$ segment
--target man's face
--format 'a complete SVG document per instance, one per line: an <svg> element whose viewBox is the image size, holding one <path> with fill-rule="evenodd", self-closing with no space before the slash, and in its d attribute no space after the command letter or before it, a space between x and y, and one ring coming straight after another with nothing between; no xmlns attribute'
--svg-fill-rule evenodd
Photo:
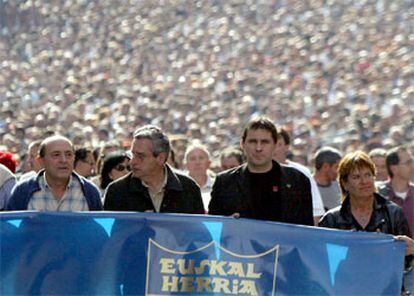
<svg viewBox="0 0 414 296"><path fill-rule="evenodd" d="M161 153L157 156L153 156L153 145L151 140L147 139L134 139L131 146L132 157L130 161L133 176L141 179L144 178L159 174L163 169L164 167L165 153Z"/></svg>
<svg viewBox="0 0 414 296"><path fill-rule="evenodd" d="M377 173L376 177L376 181L386 181L388 178L388 174L386 164L386 158L381 156L376 156L371 158L375 165Z"/></svg>
<svg viewBox="0 0 414 296"><path fill-rule="evenodd" d="M248 166L253 172L264 172L269 170L272 166L272 158L275 150L276 144L272 136L270 131L263 129L252 129L247 132L245 140L240 143L245 153Z"/></svg>
<svg viewBox="0 0 414 296"><path fill-rule="evenodd" d="M207 171L210 166L210 161L208 156L206 152L201 149L197 148L196 148L187 154L186 165L190 175L201 174L206 174Z"/></svg>
<svg viewBox="0 0 414 296"><path fill-rule="evenodd" d="M27 160L30 170L36 171L37 172L42 168L37 158L39 146L34 145L29 149L28 153L28 156Z"/></svg>
<svg viewBox="0 0 414 296"><path fill-rule="evenodd" d="M277 141L275 150L274 155L274 159L279 162L284 163L286 160L287 154L289 150L289 145L286 144L283 138L284 137L278 137L278 141Z"/></svg>
<svg viewBox="0 0 414 296"><path fill-rule="evenodd" d="M413 160L411 155L406 151L401 151L398 153L399 159L399 164L392 166L394 171L394 176L402 179L408 181L410 181L412 177L413 171L414 173L413 164Z"/></svg>
<svg viewBox="0 0 414 296"><path fill-rule="evenodd" d="M339 163L339 159L338 161L332 164L327 164L327 169L326 171L327 175L331 181L333 181L337 179L338 175Z"/></svg>
<svg viewBox="0 0 414 296"><path fill-rule="evenodd" d="M223 157L221 160L221 167L223 171L226 170L231 169L231 168L239 166L240 164L236 157L232 156L228 156L230 157Z"/></svg>
<svg viewBox="0 0 414 296"><path fill-rule="evenodd" d="M92 153L88 152L86 157L85 158L78 161L77 162L75 169L76 172L82 176L87 177L89 177L93 175L95 168L95 160Z"/></svg>
<svg viewBox="0 0 414 296"><path fill-rule="evenodd" d="M44 166L47 177L54 180L58 180L67 181L72 173L74 166L74 153L72 145L67 140L59 139L48 143L45 148L45 153L44 157L39 158L40 163Z"/></svg>

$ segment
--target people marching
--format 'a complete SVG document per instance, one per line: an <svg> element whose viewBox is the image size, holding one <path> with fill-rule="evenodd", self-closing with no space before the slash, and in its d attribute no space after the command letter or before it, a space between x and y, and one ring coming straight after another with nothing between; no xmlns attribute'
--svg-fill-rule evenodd
<svg viewBox="0 0 414 296"><path fill-rule="evenodd" d="M413 251L414 217L414 111L413 25L413 1L311 1L204 1L187 2L172 0L154 9L154 1L130 1L125 6L114 0L86 1L0 1L0 211L32 210L45 211L93 211L97 210L220 215L335 228L390 233L407 244L407 255ZM413 270L407 265L404 281L407 289L414 291Z"/></svg>

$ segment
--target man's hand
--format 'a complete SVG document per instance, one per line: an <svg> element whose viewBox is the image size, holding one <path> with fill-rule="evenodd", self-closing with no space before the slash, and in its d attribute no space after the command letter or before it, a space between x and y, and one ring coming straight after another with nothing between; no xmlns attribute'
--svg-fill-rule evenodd
<svg viewBox="0 0 414 296"><path fill-rule="evenodd" d="M234 214L231 215L229 216L237 219L240 218L240 213L232 213Z"/></svg>
<svg viewBox="0 0 414 296"><path fill-rule="evenodd" d="M398 240L406 242L406 255L413 255L414 253L414 240L408 237L409 236L402 235L398 235L400 236L394 236L395 239Z"/></svg>

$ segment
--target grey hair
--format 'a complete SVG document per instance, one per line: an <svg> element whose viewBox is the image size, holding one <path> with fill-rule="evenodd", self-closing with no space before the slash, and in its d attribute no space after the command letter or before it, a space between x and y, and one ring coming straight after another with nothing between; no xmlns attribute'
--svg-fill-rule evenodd
<svg viewBox="0 0 414 296"><path fill-rule="evenodd" d="M137 129L136 129L133 135L134 139L147 139L151 141L153 146L152 152L155 157L162 153L162 152L166 153L167 159L170 152L170 142L168 137L159 127L152 125L146 125Z"/></svg>
<svg viewBox="0 0 414 296"><path fill-rule="evenodd" d="M189 154L190 153L195 150L198 149L199 149L204 152L207 156L209 160L211 159L211 155L206 146L201 143L197 141L192 142L187 148L185 152L184 157L185 162L187 162L187 158Z"/></svg>

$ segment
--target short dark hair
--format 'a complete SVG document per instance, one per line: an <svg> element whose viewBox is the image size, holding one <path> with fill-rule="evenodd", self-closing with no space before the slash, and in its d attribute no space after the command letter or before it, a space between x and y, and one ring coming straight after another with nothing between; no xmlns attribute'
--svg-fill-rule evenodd
<svg viewBox="0 0 414 296"><path fill-rule="evenodd" d="M100 172L101 178L100 188L102 189L106 189L106 188L109 184L109 183L113 181L110 177L109 174L112 170L114 168L119 164L123 162L124 162L125 159L131 159L125 151L119 150L121 151L115 151L110 153L104 158L102 167L102 171Z"/></svg>
<svg viewBox="0 0 414 296"><path fill-rule="evenodd" d="M79 161L84 160L87 158L88 154L92 154L93 156L93 150L89 148L85 147L82 147L75 149L75 158L74 162L75 166Z"/></svg>
<svg viewBox="0 0 414 296"><path fill-rule="evenodd" d="M275 143L277 143L278 132L276 127L272 120L265 116L260 116L252 119L247 123L243 131L242 136L243 143L246 139L248 131L253 130L263 129L269 131Z"/></svg>
<svg viewBox="0 0 414 296"><path fill-rule="evenodd" d="M392 165L397 165L401 162L400 161L399 153L404 152L408 152L408 151L407 147L403 146L396 146L398 147L391 148L391 149L387 151L386 158L386 166L388 173L391 179L394 176L392 171L391 168Z"/></svg>
<svg viewBox="0 0 414 296"><path fill-rule="evenodd" d="M238 147L233 146L231 147L225 148L220 154L220 159L221 161L225 158L233 157L236 158L240 165L241 164L244 162L244 155L242 150Z"/></svg>
<svg viewBox="0 0 414 296"><path fill-rule="evenodd" d="M332 147L328 146L325 146L316 151L315 156L315 166L316 170L317 170L321 169L324 163L327 163L331 165L341 160L342 156L341 152L338 150Z"/></svg>
<svg viewBox="0 0 414 296"><path fill-rule="evenodd" d="M338 172L338 176L342 194L342 201L346 196L347 192L343 184L348 181L349 174L356 169L368 168L374 177L376 173L375 165L369 156L365 152L361 151L355 151L347 154L343 157L339 164Z"/></svg>
<svg viewBox="0 0 414 296"><path fill-rule="evenodd" d="M159 154L164 152L166 155L166 160L167 160L171 149L170 142L168 137L159 127L152 125L146 125L135 130L133 135L134 139L147 139L151 141L153 146L153 150L152 152L154 157L158 156Z"/></svg>
<svg viewBox="0 0 414 296"><path fill-rule="evenodd" d="M283 138L283 142L284 141L286 145L290 145L291 143L291 139L290 135L286 129L282 127L279 127L278 132L278 134L279 138Z"/></svg>

